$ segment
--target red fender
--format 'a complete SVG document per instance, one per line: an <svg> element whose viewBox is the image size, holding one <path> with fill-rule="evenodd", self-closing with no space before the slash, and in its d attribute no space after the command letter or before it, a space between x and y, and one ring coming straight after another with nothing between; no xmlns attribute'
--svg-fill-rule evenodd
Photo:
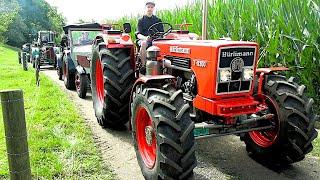
<svg viewBox="0 0 320 180"><path fill-rule="evenodd" d="M258 96L262 95L263 85L264 80L266 75L271 74L274 72L284 71L288 71L290 69L286 67L272 67L270 68L258 68L256 71L257 75L259 75L258 93Z"/></svg>
<svg viewBox="0 0 320 180"><path fill-rule="evenodd" d="M135 89L137 85L151 83L149 82L154 82L162 80L171 79L175 79L177 78L171 75L157 75L155 76L143 76L136 80L136 81L132 88L131 93L130 102L132 102L132 96Z"/></svg>
<svg viewBox="0 0 320 180"><path fill-rule="evenodd" d="M130 105L133 99L133 93L136 87L141 84L145 84L153 82L161 81L170 79L174 80L177 78L171 75L159 75L155 76L143 76L136 80L136 81L132 88L130 98ZM131 108L128 109L130 109L129 112L129 116L131 119ZM131 121L129 127L131 131Z"/></svg>

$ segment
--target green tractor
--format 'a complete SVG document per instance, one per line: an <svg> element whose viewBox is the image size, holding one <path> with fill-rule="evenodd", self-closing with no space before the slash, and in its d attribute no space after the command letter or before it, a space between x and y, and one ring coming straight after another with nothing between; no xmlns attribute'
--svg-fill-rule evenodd
<svg viewBox="0 0 320 180"><path fill-rule="evenodd" d="M31 44L29 43L27 43L23 45L21 51L18 52L19 61L20 62L18 63L23 65L23 69L26 70L27 70L27 63L30 62L31 50Z"/></svg>
<svg viewBox="0 0 320 180"><path fill-rule="evenodd" d="M37 40L33 42L31 49L31 62L34 68L35 68L35 62L38 58L39 60L39 66L47 65L51 65L55 67L56 67L57 62L56 59L56 53L59 48L55 45L54 41L56 33L51 31L39 31L37 36Z"/></svg>

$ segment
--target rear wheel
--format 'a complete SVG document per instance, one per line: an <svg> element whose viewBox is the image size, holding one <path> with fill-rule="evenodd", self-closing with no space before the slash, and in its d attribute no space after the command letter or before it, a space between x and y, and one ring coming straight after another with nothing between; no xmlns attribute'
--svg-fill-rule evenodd
<svg viewBox="0 0 320 180"><path fill-rule="evenodd" d="M21 52L18 52L18 56L19 64L23 63L21 61Z"/></svg>
<svg viewBox="0 0 320 180"><path fill-rule="evenodd" d="M24 52L23 52L21 57L22 59L23 70L24 69L26 72L28 70L27 61L27 54Z"/></svg>
<svg viewBox="0 0 320 180"><path fill-rule="evenodd" d="M57 67L57 73L59 80L63 80L63 71L62 67Z"/></svg>
<svg viewBox="0 0 320 180"><path fill-rule="evenodd" d="M75 87L75 81L74 77L76 77L70 73L72 72L69 71L68 63L65 61L63 61L63 76L65 87L70 90L73 90Z"/></svg>
<svg viewBox="0 0 320 180"><path fill-rule="evenodd" d="M93 56L91 63L92 94L95 113L98 121L101 126L111 128L122 128L129 120L129 102L131 89L134 83L134 72L131 66L130 61L130 49L113 49L109 50L103 49L98 52L97 50L94 51Z"/></svg>
<svg viewBox="0 0 320 180"><path fill-rule="evenodd" d="M250 156L263 162L267 162L279 164L289 164L303 160L306 154L313 150L312 142L317 136L317 132L314 127L317 117L313 111L313 99L307 98L304 91L305 87L304 85L300 86L295 82L293 77L288 80L284 77L279 75L267 75L264 87L264 96L259 98L268 106L270 113L273 113L276 117L272 118L276 128L265 131L254 131L245 134L242 138L246 145L246 148Z"/></svg>
<svg viewBox="0 0 320 180"><path fill-rule="evenodd" d="M194 124L189 115L189 104L184 101L181 90L177 91L170 85L159 88L148 88L141 85L136 88L136 89L133 95L133 100L131 106L132 118L131 116L132 132L137 159L143 174L146 179L187 179L193 176L193 170L196 166L195 147L195 141L193 132Z"/></svg>
<svg viewBox="0 0 320 180"><path fill-rule="evenodd" d="M86 98L88 82L87 75L85 74L81 74L78 72L76 72L75 79L75 84L77 93L79 97L83 99Z"/></svg>

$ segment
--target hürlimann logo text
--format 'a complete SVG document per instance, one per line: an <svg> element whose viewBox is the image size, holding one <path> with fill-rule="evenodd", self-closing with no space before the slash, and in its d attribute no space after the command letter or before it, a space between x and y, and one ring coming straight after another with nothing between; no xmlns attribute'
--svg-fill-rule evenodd
<svg viewBox="0 0 320 180"><path fill-rule="evenodd" d="M234 51L232 52L222 52L222 57L243 57L254 56L254 52L240 52Z"/></svg>

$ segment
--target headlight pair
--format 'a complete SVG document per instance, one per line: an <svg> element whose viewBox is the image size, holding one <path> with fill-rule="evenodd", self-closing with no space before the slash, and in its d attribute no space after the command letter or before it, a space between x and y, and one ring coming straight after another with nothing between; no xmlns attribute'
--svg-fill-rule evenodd
<svg viewBox="0 0 320 180"><path fill-rule="evenodd" d="M230 82L232 77L232 73L231 69L221 69L219 72L219 81L223 83L224 82ZM254 70L251 68L244 68L242 74L242 80L244 81L248 81L253 80L254 76Z"/></svg>

